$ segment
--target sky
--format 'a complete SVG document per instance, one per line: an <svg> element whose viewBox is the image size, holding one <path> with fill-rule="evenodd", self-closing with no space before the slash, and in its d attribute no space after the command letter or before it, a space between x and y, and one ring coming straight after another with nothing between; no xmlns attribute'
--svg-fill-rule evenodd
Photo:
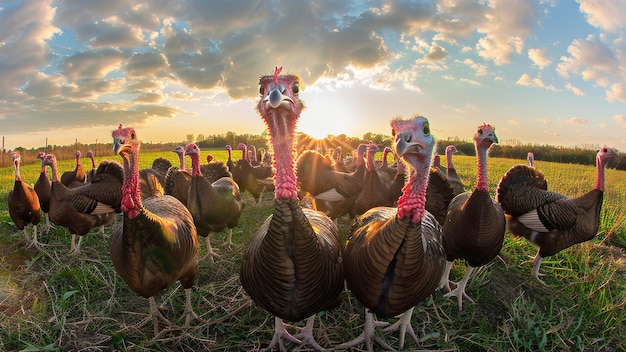
<svg viewBox="0 0 626 352"><path fill-rule="evenodd" d="M426 115L436 138L471 139L476 127L485 122L494 125L500 142L597 147L605 144L626 151L626 0L445 0L433 1L165 0L0 0L0 131L6 149L43 147L47 139L50 145L111 142L111 132L119 123L136 128L139 139L151 142L184 141L188 134L261 134L265 127L256 110L259 77L273 72L275 66L283 66L283 73L296 74L301 77L300 97L306 105L297 129L319 139L329 134L361 137L367 132L391 135L390 120L396 116Z"/></svg>

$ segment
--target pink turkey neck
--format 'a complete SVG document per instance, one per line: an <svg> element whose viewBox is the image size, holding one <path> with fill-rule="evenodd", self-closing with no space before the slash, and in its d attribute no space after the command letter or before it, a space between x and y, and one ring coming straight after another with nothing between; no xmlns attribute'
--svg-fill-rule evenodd
<svg viewBox="0 0 626 352"><path fill-rule="evenodd" d="M275 198L296 201L298 200L297 176L295 168L295 160L294 135L295 123L298 117L286 112L282 109L272 109L264 113L277 115L282 114L287 116L274 116L267 118L271 141L274 151L274 165L276 169L275 179L276 183L275 190ZM284 131L285 126L272 126L270 121L282 121L286 120L288 125Z"/></svg>
<svg viewBox="0 0 626 352"><path fill-rule="evenodd" d="M179 170L185 170L184 155L182 152L178 152L177 150L176 154L178 155L179 159Z"/></svg>
<svg viewBox="0 0 626 352"><path fill-rule="evenodd" d="M15 180L17 181L22 181L20 171L19 165L20 167L20 163L19 159L17 159L14 161L15 175L16 173Z"/></svg>
<svg viewBox="0 0 626 352"><path fill-rule="evenodd" d="M605 187L604 182L604 168L605 164L600 156L596 156L596 182L594 188L595 189L604 192Z"/></svg>
<svg viewBox="0 0 626 352"><path fill-rule="evenodd" d="M242 159L246 161L248 160L248 153L247 146L244 144L240 144L237 148L242 150Z"/></svg>
<svg viewBox="0 0 626 352"><path fill-rule="evenodd" d="M122 200L121 205L122 211L126 212L129 219L134 219L139 213L139 209L142 205L140 194L139 182L138 161L137 154L138 156L138 146L133 145L132 150L127 156L127 160L124 156L124 182L122 188Z"/></svg>
<svg viewBox="0 0 626 352"><path fill-rule="evenodd" d="M398 201L397 213L399 218L411 217L411 221L414 223L420 223L423 217L425 211L426 197L426 191L428 183L430 159L429 162L418 165L418 169L413 170L413 168L409 167L410 171L408 179L402 190L403 194Z"/></svg>
<svg viewBox="0 0 626 352"><path fill-rule="evenodd" d="M375 151L368 148L367 157L367 162L366 166L369 171L375 170L375 166L374 157Z"/></svg>
<svg viewBox="0 0 626 352"><path fill-rule="evenodd" d="M191 158L192 168L192 175L195 176L202 176L202 174L200 168L200 157L199 153L193 153L189 154L190 158Z"/></svg>
<svg viewBox="0 0 626 352"><path fill-rule="evenodd" d="M57 172L57 167L56 160L57 159L53 158L51 163L52 181L53 182L59 182L59 180Z"/></svg>
<svg viewBox="0 0 626 352"><path fill-rule="evenodd" d="M452 148L446 148L446 153L445 151L447 163L447 168L452 169L454 169L452 158L452 154L453 154Z"/></svg>
<svg viewBox="0 0 626 352"><path fill-rule="evenodd" d="M487 158L487 149L489 148L480 147L476 143L477 163L478 167L477 182L476 189L486 191L488 191L488 184L486 168Z"/></svg>

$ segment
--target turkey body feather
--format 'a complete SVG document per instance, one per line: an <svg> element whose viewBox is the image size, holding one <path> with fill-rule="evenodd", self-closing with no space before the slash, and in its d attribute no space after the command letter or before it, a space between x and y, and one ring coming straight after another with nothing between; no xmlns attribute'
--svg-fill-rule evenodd
<svg viewBox="0 0 626 352"><path fill-rule="evenodd" d="M274 315L290 321L300 321L324 309L330 309L339 305L341 292L343 288L343 270L338 230L334 224L326 215L314 210L300 207L299 202L275 199L274 213L267 218L256 233L248 246L241 270L241 280L246 291L250 292L256 303ZM329 277L319 281L319 272L329 273ZM263 290L258 295L254 292L259 290Z"/></svg>
<svg viewBox="0 0 626 352"><path fill-rule="evenodd" d="M181 210L182 204L172 196L157 196L148 198L143 201L143 208L137 217L131 220L126 214L122 225L118 226L111 239L110 249L113 264L117 272L133 291L146 298L153 296L179 280L184 289L192 287L198 268L197 262L192 259L197 256L197 238L191 215L187 212Z"/></svg>
<svg viewBox="0 0 626 352"><path fill-rule="evenodd" d="M345 251L346 273L358 272L361 279L349 278L349 287L362 304L380 317L390 317L403 313L430 295L441 277L444 263L444 253L441 243L441 225L428 212L420 223L414 223L408 218L397 218L397 208L385 207L376 207L358 217L352 228L351 235L346 245Z"/></svg>

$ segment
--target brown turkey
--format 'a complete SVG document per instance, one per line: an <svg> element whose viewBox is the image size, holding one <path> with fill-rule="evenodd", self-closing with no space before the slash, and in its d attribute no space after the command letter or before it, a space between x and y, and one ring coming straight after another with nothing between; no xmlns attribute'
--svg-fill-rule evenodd
<svg viewBox="0 0 626 352"><path fill-rule="evenodd" d="M40 175L33 187L38 196L40 205L41 212L45 213L45 223L42 227L41 232L44 233L48 233L51 227L49 216L49 210L51 187L51 182L47 174L46 167L44 160L46 153L44 152L39 152L36 158L41 160L41 170Z"/></svg>
<svg viewBox="0 0 626 352"><path fill-rule="evenodd" d="M174 197L161 194L144 199L140 198L138 163L140 142L134 128L122 128L121 123L118 129L113 131L113 148L115 153L120 155L123 161L124 182L122 188L122 200L121 208L124 213L124 219L111 238L110 253L116 271L134 292L149 299L155 337L158 333L158 318L170 323L159 311L154 299L155 295L179 281L184 289L186 298L184 311L185 323L184 327L189 327L192 320L196 316L192 309L191 300L191 290L198 271L198 244L196 228L191 215L185 206ZM155 177L148 177L156 190L160 188Z"/></svg>
<svg viewBox="0 0 626 352"><path fill-rule="evenodd" d="M108 224L114 221L116 213L120 211L121 189L123 178L122 168L118 163L105 161L101 163L91 183L75 188L69 188L59 181L57 174L57 163L54 154L47 154L44 159L46 165L51 165L52 175L52 180L50 206L50 219L52 223L66 227L72 235L70 252L79 254L82 238L93 228ZM76 236L79 236L79 240L76 244Z"/></svg>
<svg viewBox="0 0 626 352"><path fill-rule="evenodd" d="M441 227L437 221L425 208L428 180L435 139L431 133L428 120L420 115L406 120L398 118L391 121L392 132L396 154L406 163L410 172L397 208L387 207L378 207L371 209L356 219L344 251L344 265L347 284L354 295L366 308L364 333L355 339L336 347L338 349L345 349L364 342L368 351L372 351L372 339L387 351L393 349L374 333L373 313L380 318L388 318L403 314L399 321L386 329L391 330L400 329L400 350L404 345L404 338L407 331L418 344L417 338L411 325L411 318L414 306L429 296L436 288L445 265L445 254L442 246Z"/></svg>
<svg viewBox="0 0 626 352"><path fill-rule="evenodd" d="M554 255L562 250L579 243L593 239L596 235L598 230L604 190L604 170L609 161L616 157L617 153L615 149L603 146L596 155L596 180L594 188L590 191L576 198L570 198L562 194L547 190L547 183L542 172L535 168L527 165L517 165L508 170L499 182L496 195L497 200L505 211L509 229L514 236L523 237L539 248L534 260L532 272L533 277L544 284L539 278L539 269L543 258Z"/></svg>
<svg viewBox="0 0 626 352"><path fill-rule="evenodd" d="M232 244L232 229L237 226L243 207L243 203L238 185L230 177L224 176L212 182L204 176L201 170L199 148L194 142L186 145L185 154L191 158L192 173L187 206L193 218L199 235L205 237L208 257L212 262L214 256L219 256L211 247L209 235L212 232L219 232L227 227L228 233L226 243L230 248ZM229 174L223 162L213 162L212 166L216 168L221 164L223 170Z"/></svg>
<svg viewBox="0 0 626 352"><path fill-rule="evenodd" d="M237 147L243 151L242 158L236 163L235 168L239 173L240 185L239 183L240 188L244 189L251 194L254 199L256 204L259 205L262 203L262 193L264 192L273 190L273 176L274 172L272 167L266 165L254 167L251 163L248 157L247 147L244 143L240 143Z"/></svg>
<svg viewBox="0 0 626 352"><path fill-rule="evenodd" d="M213 155L207 154L206 158L207 164L200 164L200 169L202 176L212 183L224 177L227 177L232 179L232 175L229 170L227 165L223 161L214 160Z"/></svg>
<svg viewBox="0 0 626 352"><path fill-rule="evenodd" d="M179 200L182 204L187 205L189 188L191 184L191 172L185 168L185 162L184 158L185 148L182 146L177 146L171 151L178 155L179 163L179 167L170 167L165 175L163 188L164 188L165 195L170 195Z"/></svg>
<svg viewBox="0 0 626 352"><path fill-rule="evenodd" d="M339 146L335 148L334 153L334 167L335 171L343 172L348 174L348 170L343 160L342 155L342 148Z"/></svg>
<svg viewBox="0 0 626 352"><path fill-rule="evenodd" d="M323 212L332 219L335 219L350 212L358 195L361 191L363 186L362 183L363 178L362 174L347 173L336 171L333 166L332 159L312 150L306 150L300 154L297 160L297 175L299 182L301 191L307 192L313 197L316 209Z"/></svg>
<svg viewBox="0 0 626 352"><path fill-rule="evenodd" d="M12 158L15 174L15 178L13 190L9 192L8 201L9 214L18 229L23 231L26 241L27 247L31 247L38 248L37 235L37 223L39 225L41 213L39 199L37 194L33 187L23 181L20 172L20 165L21 157L19 152L13 152ZM31 241L27 228L28 223L33 225L33 239Z"/></svg>
<svg viewBox="0 0 626 352"><path fill-rule="evenodd" d="M62 174L60 180L62 184L70 188L74 188L82 186L85 184L87 176L85 171L80 161L81 156L81 152L77 149L75 153L76 165L74 171L67 171Z"/></svg>
<svg viewBox="0 0 626 352"><path fill-rule="evenodd" d="M464 192L465 192L465 187L459 177L453 164L453 153L457 151L456 147L453 145L448 145L445 150L445 153L447 162L446 175L450 184L451 184L454 190L455 196Z"/></svg>
<svg viewBox="0 0 626 352"><path fill-rule="evenodd" d="M139 176L140 194L142 198L146 198L162 192L162 187L164 187L165 181L165 175L172 165L170 161L162 157L154 158L151 168L141 169L139 172ZM153 186L155 185L148 178L155 177L158 181L159 184L158 191Z"/></svg>
<svg viewBox="0 0 626 352"><path fill-rule="evenodd" d="M95 155L91 149L90 148L87 152L87 157L90 159L92 168L91 169L91 170L86 173L86 182L89 183L91 182L95 174L97 169L95 159Z"/></svg>
<svg viewBox="0 0 626 352"><path fill-rule="evenodd" d="M245 290L256 304L275 316L275 332L268 349L275 348L285 349L284 339L297 344L308 344L317 349L322 348L313 338L313 326L316 313L336 307L340 304L344 282L341 245L338 230L334 222L323 213L307 208L301 208L298 198L297 179L295 168L295 129L303 104L299 97L299 78L294 75L279 75L281 69L277 67L273 75L260 77L260 98L257 109L268 128L274 155L274 164L276 168L276 182L273 214L269 216L254 235L245 252L240 272L240 280ZM283 320L295 322L308 318L300 340L288 333L284 325Z"/></svg>
<svg viewBox="0 0 626 352"><path fill-rule="evenodd" d="M503 210L500 205L491 198L488 187L487 170L487 156L488 150L493 143L498 143L498 139L492 126L488 124L479 125L473 137L477 158L477 176L475 189L471 192L465 192L455 196L450 203L443 227L443 242L447 260L445 270L441 280L440 287L445 287L449 291L444 297L457 297L459 311L462 310L462 298L466 296L465 289L474 269L487 264L498 255L503 245L506 223ZM449 278L450 269L455 259L465 259L468 265L465 275L454 290L450 291Z"/></svg>
<svg viewBox="0 0 626 352"><path fill-rule="evenodd" d="M394 205L395 199L391 198L390 187L392 178L387 178L387 174L381 174L377 168L374 159L375 153L381 149L375 144L370 142L367 148L364 177L362 183L362 189L354 203L353 212L356 215L360 215L372 208L380 206L385 206L390 207Z"/></svg>

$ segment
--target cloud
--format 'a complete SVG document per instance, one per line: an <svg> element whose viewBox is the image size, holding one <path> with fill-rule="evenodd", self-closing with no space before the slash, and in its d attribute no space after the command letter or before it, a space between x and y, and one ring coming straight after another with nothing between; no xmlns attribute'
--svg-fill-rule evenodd
<svg viewBox="0 0 626 352"><path fill-rule="evenodd" d="M579 0L581 11L587 14L587 21L592 25L610 32L617 32L621 29L625 29L626 19L626 3L622 0Z"/></svg>
<svg viewBox="0 0 626 352"><path fill-rule="evenodd" d="M524 42L524 37L530 34L535 21L537 10L536 3L522 0L507 1L505 0L499 0L495 1L490 1L488 11L485 15L486 20L481 25L477 32L485 34L478 41L476 45L476 49L479 55L485 59L491 60L498 65L506 64L510 63L510 55L514 53L521 53Z"/></svg>
<svg viewBox="0 0 626 352"><path fill-rule="evenodd" d="M571 118L565 121L566 124L578 125L582 125L587 124L590 122L585 118Z"/></svg>
<svg viewBox="0 0 626 352"><path fill-rule="evenodd" d="M430 49L429 53L426 55L425 60L428 62L443 61L448 55L448 54L447 50L443 47L436 43L434 43Z"/></svg>
<svg viewBox="0 0 626 352"><path fill-rule="evenodd" d="M607 101L611 102L618 101L625 103L626 103L626 90L623 83L617 83L612 85L611 86L606 92L606 95Z"/></svg>
<svg viewBox="0 0 626 352"><path fill-rule="evenodd" d="M546 49L541 49L533 48L528 50L528 56L534 64L540 68L541 69L543 69L551 64L552 62L549 58Z"/></svg>
<svg viewBox="0 0 626 352"><path fill-rule="evenodd" d="M518 126L520 124L518 120L513 119L509 119L508 121L507 119L507 123L514 126Z"/></svg>
<svg viewBox="0 0 626 352"><path fill-rule="evenodd" d="M520 77L516 83L516 85L526 86L537 87L545 89L552 91L558 92L558 89L552 85L547 85L543 82L541 78L537 77L533 78L528 74L524 73Z"/></svg>
<svg viewBox="0 0 626 352"><path fill-rule="evenodd" d="M594 81L603 86L603 81L619 72L619 64L615 54L608 46L593 35L589 35L584 39L577 39L572 42L567 49L569 56L563 56L560 58L561 62L557 66L557 72L564 78L569 78L570 74L580 75L586 80Z"/></svg>
<svg viewBox="0 0 626 352"><path fill-rule="evenodd" d="M579 96L583 96L585 95L583 91L579 88L575 86L568 82L565 87L576 95Z"/></svg>
<svg viewBox="0 0 626 352"><path fill-rule="evenodd" d="M613 117L616 121L624 127L626 128L626 116L622 114L617 114L613 116Z"/></svg>
<svg viewBox="0 0 626 352"><path fill-rule="evenodd" d="M548 119L544 118L542 119L536 119L536 121L541 123L542 124L546 125L550 125L553 123Z"/></svg>

